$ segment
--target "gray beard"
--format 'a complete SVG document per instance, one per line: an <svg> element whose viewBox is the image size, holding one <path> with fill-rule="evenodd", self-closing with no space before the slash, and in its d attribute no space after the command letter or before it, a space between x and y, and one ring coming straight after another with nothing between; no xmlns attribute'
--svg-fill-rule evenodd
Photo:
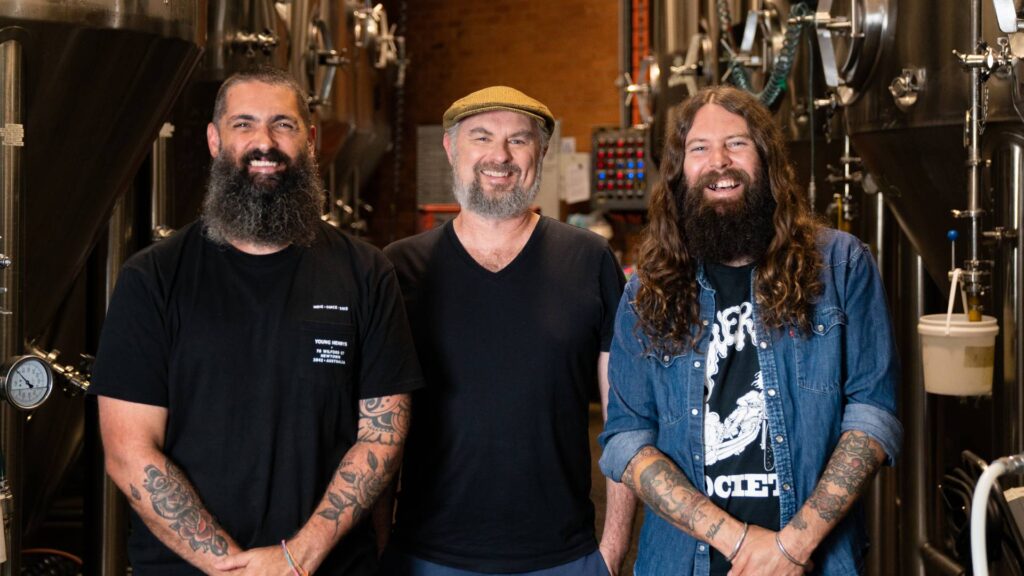
<svg viewBox="0 0 1024 576"><path fill-rule="evenodd" d="M513 218L522 215L528 211L538 193L541 181L541 176L539 168L534 181L528 189L524 189L518 182L509 191L498 191L490 196L483 190L478 173L475 173L473 180L467 183L460 181L453 168L453 192L456 199L462 208L489 219L502 220ZM516 173L522 173L517 168L513 167Z"/></svg>
<svg viewBox="0 0 1024 576"><path fill-rule="evenodd" d="M322 213L325 193L316 165L304 149L282 172L271 176L254 177L247 172L249 153L237 163L222 151L212 162L207 193L203 203L201 218L207 236L215 242L222 244L237 241L265 246L308 245L314 240L316 227ZM267 154L278 160L287 160L285 154L272 150Z"/></svg>

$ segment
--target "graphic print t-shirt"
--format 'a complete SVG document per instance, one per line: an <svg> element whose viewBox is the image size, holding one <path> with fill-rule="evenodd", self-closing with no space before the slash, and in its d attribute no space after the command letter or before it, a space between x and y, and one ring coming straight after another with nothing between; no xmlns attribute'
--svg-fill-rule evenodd
<svg viewBox="0 0 1024 576"><path fill-rule="evenodd" d="M757 353L757 338L752 315L751 280L752 266L732 267L706 262L704 272L715 291L716 315L712 326L706 361L704 433L705 455L705 487L712 501L737 519L774 530L778 530L779 512L777 477L766 417L762 379ZM720 553L711 550L711 573L725 575L731 566Z"/></svg>

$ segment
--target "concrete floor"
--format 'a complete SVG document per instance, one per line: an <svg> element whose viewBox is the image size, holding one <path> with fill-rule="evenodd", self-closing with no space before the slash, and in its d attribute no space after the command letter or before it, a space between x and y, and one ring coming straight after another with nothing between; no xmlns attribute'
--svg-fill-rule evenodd
<svg viewBox="0 0 1024 576"><path fill-rule="evenodd" d="M603 428L600 404L591 404L590 417L590 432L592 463L592 482L591 497L595 506L595 515L596 533L599 539L603 529L606 505L605 478L601 473L597 465L601 452L600 448L597 442L597 437ZM625 575L633 575L633 565L635 561L639 530L643 516L642 504L637 512L634 524L632 544L620 574Z"/></svg>

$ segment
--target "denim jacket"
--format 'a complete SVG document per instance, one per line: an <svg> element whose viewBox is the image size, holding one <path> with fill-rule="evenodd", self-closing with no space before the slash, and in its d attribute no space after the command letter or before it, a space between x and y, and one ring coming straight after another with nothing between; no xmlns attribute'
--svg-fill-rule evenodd
<svg viewBox="0 0 1024 576"><path fill-rule="evenodd" d="M823 291L815 304L810 334L802 334L797 328L765 329L755 302L753 312L759 364L762 372L768 427L775 457L780 507L779 530L786 525L811 494L842 433L851 430L864 431L884 448L889 465L896 461L903 431L895 415L895 389L900 372L885 295L876 266L866 246L850 234L824 229L818 239L823 258ZM628 463L644 445L653 445L676 463L695 487L705 493L703 427L705 362L710 330L705 328L696 349L673 355L651 349L645 335L638 328L634 302L638 284L636 276L627 285L618 310L609 368L611 387L606 428L599 438L604 451L599 464L604 474L619 482ZM709 570L710 546L685 534L648 509L642 528L635 570L636 575L682 574L707 575ZM861 512L857 506L819 545L812 558L820 574L843 575L860 573L866 541ZM706 328L714 321L715 297L700 266L696 275L700 288L701 322Z"/></svg>

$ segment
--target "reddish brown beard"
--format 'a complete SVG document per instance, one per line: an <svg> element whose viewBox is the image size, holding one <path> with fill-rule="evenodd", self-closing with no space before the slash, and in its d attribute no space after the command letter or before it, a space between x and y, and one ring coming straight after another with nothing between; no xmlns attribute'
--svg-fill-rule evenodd
<svg viewBox="0 0 1024 576"><path fill-rule="evenodd" d="M764 255L774 235L773 218L776 204L766 184L767 178L763 173L753 182L746 173L736 169L728 169L720 172L707 174L700 178L695 186L683 186L684 203L682 213L682 230L687 249L693 256L708 261L727 263L747 258L757 261ZM707 186L724 177L734 179L743 186L743 195L737 199L721 199L711 200L705 197L704 191Z"/></svg>

